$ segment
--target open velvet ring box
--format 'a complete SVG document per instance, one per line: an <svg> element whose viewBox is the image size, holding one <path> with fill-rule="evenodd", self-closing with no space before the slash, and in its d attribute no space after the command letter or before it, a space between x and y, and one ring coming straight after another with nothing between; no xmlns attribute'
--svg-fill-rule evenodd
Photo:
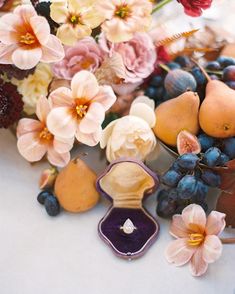
<svg viewBox="0 0 235 294"><path fill-rule="evenodd" d="M139 257L143 254L156 239L159 230L159 226L155 219L149 214L143 206L143 201L146 197L151 195L157 189L159 182L157 175L154 173L141 162L133 159L117 160L110 164L101 176L97 180L97 188L100 193L112 201L112 205L106 214L99 223L98 230L101 237L113 249L115 254L121 257L131 259Z"/></svg>

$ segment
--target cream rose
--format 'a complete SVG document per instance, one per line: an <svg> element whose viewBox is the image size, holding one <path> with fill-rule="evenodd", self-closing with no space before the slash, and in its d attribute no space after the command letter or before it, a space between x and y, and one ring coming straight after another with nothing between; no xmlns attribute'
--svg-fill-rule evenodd
<svg viewBox="0 0 235 294"><path fill-rule="evenodd" d="M136 158L143 161L150 158L158 156L159 150L159 146L155 136L151 128L155 125L154 102L146 97L143 96L136 98L132 104L129 115L123 117L112 122L103 130L101 139L100 144L101 148L106 148L106 156L108 161L111 162L117 159L127 157Z"/></svg>
<svg viewBox="0 0 235 294"><path fill-rule="evenodd" d="M33 114L35 113L37 101L39 100L40 96L47 96L48 92L48 87L53 77L52 71L50 65L42 63L39 63L34 73L35 74L30 75L26 78L22 80L12 79L12 83L16 85L18 89L18 91L23 97L24 107L24 111L29 115Z"/></svg>

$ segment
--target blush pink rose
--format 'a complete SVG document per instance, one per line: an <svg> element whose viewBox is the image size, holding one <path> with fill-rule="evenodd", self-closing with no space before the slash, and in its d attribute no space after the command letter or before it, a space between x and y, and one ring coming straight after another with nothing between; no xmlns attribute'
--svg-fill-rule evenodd
<svg viewBox="0 0 235 294"><path fill-rule="evenodd" d="M65 56L63 60L54 64L53 69L54 74L59 78L68 79L68 80L72 79L74 75L78 72L82 70L87 70L91 72L95 72L95 71L100 65L102 61L102 57L103 55L101 50L98 45L92 37L87 37L77 42L74 46L70 47L66 46L65 49Z"/></svg>
<svg viewBox="0 0 235 294"><path fill-rule="evenodd" d="M110 43L102 33L99 39L99 43L102 50L111 58L114 53L118 53L121 55L125 69L125 78L122 84L114 85L114 89L118 94L123 95L127 94L133 91L137 86L143 82L143 79L147 78L153 71L155 62L157 57L155 47L151 38L147 33L136 33L132 39L126 42L116 43Z"/></svg>

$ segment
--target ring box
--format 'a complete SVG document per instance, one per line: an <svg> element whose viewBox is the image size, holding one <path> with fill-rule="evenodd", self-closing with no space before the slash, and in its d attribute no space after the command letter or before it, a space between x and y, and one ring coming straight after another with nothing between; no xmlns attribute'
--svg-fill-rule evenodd
<svg viewBox="0 0 235 294"><path fill-rule="evenodd" d="M99 223L98 230L100 237L113 249L114 253L120 257L131 259L139 257L144 254L149 247L156 239L159 230L159 226L155 219L151 216L143 206L143 200L152 194L157 189L159 182L157 175L154 173L140 161L133 159L127 159L123 160L117 160L110 164L101 176L97 180L97 190L105 197L112 201L112 205L106 214Z"/></svg>

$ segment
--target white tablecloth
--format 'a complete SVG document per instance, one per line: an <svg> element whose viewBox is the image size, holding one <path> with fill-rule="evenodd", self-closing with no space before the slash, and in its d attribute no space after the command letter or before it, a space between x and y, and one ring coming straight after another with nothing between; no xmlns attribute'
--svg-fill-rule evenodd
<svg viewBox="0 0 235 294"><path fill-rule="evenodd" d="M43 207L35 200L39 191L37 183L40 173L47 164L43 163L31 165L24 160L17 152L16 141L12 134L2 129L0 135L0 269L0 294L124 294L161 293L168 294L186 293L195 294L201 293L212 294L235 294L235 245L225 245L222 257L215 264L211 265L206 275L201 278L194 278L190 275L188 266L178 268L168 264L164 257L164 249L172 238L168 233L169 221L157 218L160 225L160 233L157 241L144 256L137 260L127 261L116 257L111 250L99 237L97 231L97 224L108 209L109 203L103 200L93 209L88 212L80 214L73 214L62 212L59 216L52 218L47 215ZM98 173L104 168L105 162L100 160L100 154L97 149L85 149L89 153L88 162ZM163 171L171 161L170 157L163 153L159 159L152 165ZM156 197L152 196L145 204L155 218ZM216 197L216 192L212 190L209 196L213 203ZM77 152L85 151L82 146ZM235 234L235 230L230 230L230 234Z"/></svg>

